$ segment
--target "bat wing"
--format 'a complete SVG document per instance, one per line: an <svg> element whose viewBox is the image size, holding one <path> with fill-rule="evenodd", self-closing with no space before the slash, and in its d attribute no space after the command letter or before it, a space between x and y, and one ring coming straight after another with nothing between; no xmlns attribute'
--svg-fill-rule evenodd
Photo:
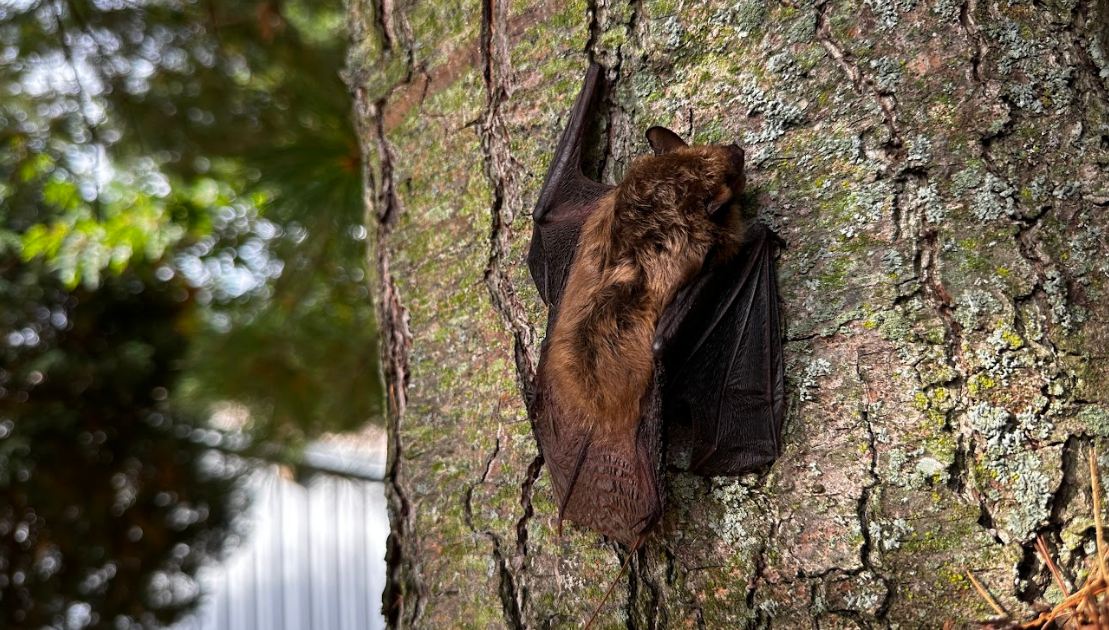
<svg viewBox="0 0 1109 630"><path fill-rule="evenodd" d="M533 213L533 231L528 257L528 264L534 282L543 300L556 311L577 246L582 224L594 210L597 201L613 187L595 182L584 176L581 171L582 145L590 108L598 93L601 65L592 63L587 73L548 170Z"/></svg>
<svg viewBox="0 0 1109 630"><path fill-rule="evenodd" d="M546 341L537 373L537 387L529 408L537 441L546 463L559 504L559 522L567 518L632 547L656 523L662 512L662 499L657 478L660 459L660 385L656 377L642 403L642 418L635 435L619 441L601 441L566 416L574 411L563 408L548 376ZM548 171L533 214L534 224L528 260L533 281L548 308L548 337L556 324L558 308L578 243L582 225L597 207L597 201L613 188L588 179L581 172L582 144L589 111L599 91L601 66L593 63L588 71Z"/></svg>
<svg viewBox="0 0 1109 630"><path fill-rule="evenodd" d="M595 440L591 433L575 429L576 424L565 421L565 411L560 407L557 392L552 390L543 374L545 365L540 362L537 393L533 407L534 427L559 505L559 529L563 519L568 519L634 548L659 520L663 510L662 490L658 481L661 458L660 429L661 407L660 386L657 377L642 401L642 419L633 439L610 442Z"/></svg>
<svg viewBox="0 0 1109 630"><path fill-rule="evenodd" d="M657 344L665 373L663 416L666 422L687 428L690 454L689 470L706 475L737 474L774 461L780 453L780 434L784 412L784 377L773 238L764 226L756 223L750 228L748 243L730 260L708 267L676 296L659 323Z"/></svg>

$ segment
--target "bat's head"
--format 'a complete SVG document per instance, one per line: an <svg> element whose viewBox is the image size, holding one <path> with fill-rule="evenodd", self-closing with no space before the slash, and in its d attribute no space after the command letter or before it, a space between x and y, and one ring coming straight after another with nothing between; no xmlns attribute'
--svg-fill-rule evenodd
<svg viewBox="0 0 1109 630"><path fill-rule="evenodd" d="M744 151L735 143L725 146L715 145L690 147L683 139L674 132L664 127L654 126L646 131L647 139L656 156L667 156L668 160L682 163L686 166L698 170L702 176L705 188L706 210L710 216L714 215L721 209L726 207L743 192L746 182L744 172Z"/></svg>

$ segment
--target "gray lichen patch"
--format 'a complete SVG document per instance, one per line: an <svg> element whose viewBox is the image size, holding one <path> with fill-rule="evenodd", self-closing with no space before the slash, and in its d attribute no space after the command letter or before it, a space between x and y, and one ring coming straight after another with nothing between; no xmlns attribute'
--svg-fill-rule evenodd
<svg viewBox="0 0 1109 630"><path fill-rule="evenodd" d="M718 523L713 524L712 530L720 544L730 547L734 553L745 547L761 545L756 534L761 533L762 527L758 526L765 511L765 504L760 505L758 498L752 494L742 480L724 478L715 480L711 498L722 507Z"/></svg>
<svg viewBox="0 0 1109 630"><path fill-rule="evenodd" d="M732 102L742 105L747 108L746 114L748 118L759 117L763 120L762 128L757 132L748 131L744 136L744 143L750 145L774 141L783 135L788 128L800 124L805 119L802 110L797 106L781 100L768 96L766 92L753 84L748 84L741 87Z"/></svg>
<svg viewBox="0 0 1109 630"><path fill-rule="evenodd" d="M818 596L829 610L849 610L873 620L890 595L889 585L879 576L869 571L863 571L857 574L829 581L820 587Z"/></svg>
<svg viewBox="0 0 1109 630"><path fill-rule="evenodd" d="M1089 434L1104 438L1109 437L1109 409L1103 406L1095 405L1085 405L1081 407L1076 416L1082 427Z"/></svg>
<svg viewBox="0 0 1109 630"><path fill-rule="evenodd" d="M1026 409L1016 416L1007 409L983 402L968 410L968 423L983 442L983 449L975 467L975 481L999 523L999 535L1005 540L1028 540L1049 516L1051 501L1062 477L1061 462L1061 446L1037 448L1030 445L1031 441L1050 433L1050 428L1044 426L1033 410Z"/></svg>
<svg viewBox="0 0 1109 630"><path fill-rule="evenodd" d="M1052 35L1042 34L1043 39L1039 38L1035 28L1011 18L1003 19L986 25L986 33L999 42L999 54L996 60L996 72L1007 80L1008 95L1011 102L1020 108L1039 115L1051 109L1060 112L1069 106L1073 97L1070 85L1074 69L1067 66L1060 66L1058 58L1050 46Z"/></svg>
<svg viewBox="0 0 1109 630"><path fill-rule="evenodd" d="M724 627L744 625L752 620L756 614L748 608L748 587L754 580L760 565L773 560L777 552L768 545L772 524L770 507L772 499L756 474L736 478L705 478L683 473L670 476L668 487L675 504L666 517L662 530L673 555L662 561L683 568L678 586L696 601L703 619L714 619ZM662 610L666 616L685 618L689 612L679 598ZM708 556L720 558L720 566L705 567L697 560Z"/></svg>
<svg viewBox="0 0 1109 630"><path fill-rule="evenodd" d="M912 10L919 4L919 0L865 0L866 6L874 13L879 27L879 31L889 30L897 27L901 19L901 15Z"/></svg>

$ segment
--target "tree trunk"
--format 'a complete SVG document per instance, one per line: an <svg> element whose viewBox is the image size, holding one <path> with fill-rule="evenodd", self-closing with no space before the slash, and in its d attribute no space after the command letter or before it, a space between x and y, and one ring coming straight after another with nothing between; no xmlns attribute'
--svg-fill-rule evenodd
<svg viewBox="0 0 1109 630"><path fill-rule="evenodd" d="M735 478L705 478L671 471L665 518L600 615L598 628L915 628L984 619L993 614L965 577L970 570L1016 618L1062 597L1031 543L1041 533L1064 572L1077 582L1092 555L1093 516L1085 454L1109 439L1106 211L1109 207L1109 9L1103 0L897 0L689 2L670 0L560 2L348 0L352 44L348 71L367 169L370 228L389 397L391 537L385 611L393 628L560 628L582 626L622 564L627 551L572 523L558 537L552 493L531 433L523 398L534 376L545 313L525 267L532 204L590 58L607 66L606 133L593 167L613 182L646 147L642 132L653 123L669 126L700 143L740 142L748 151L748 203L787 243L778 265L785 323L789 409L782 458L767 472Z"/></svg>

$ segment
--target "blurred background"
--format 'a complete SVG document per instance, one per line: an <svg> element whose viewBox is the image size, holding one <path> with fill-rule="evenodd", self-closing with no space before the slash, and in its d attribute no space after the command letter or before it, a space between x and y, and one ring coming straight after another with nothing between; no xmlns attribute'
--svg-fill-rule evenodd
<svg viewBox="0 0 1109 630"><path fill-rule="evenodd" d="M361 166L349 115L350 98L340 77L346 40L341 2L203 0L0 0L0 628L379 628L386 522L381 484L385 454L377 341L366 271Z"/></svg>

